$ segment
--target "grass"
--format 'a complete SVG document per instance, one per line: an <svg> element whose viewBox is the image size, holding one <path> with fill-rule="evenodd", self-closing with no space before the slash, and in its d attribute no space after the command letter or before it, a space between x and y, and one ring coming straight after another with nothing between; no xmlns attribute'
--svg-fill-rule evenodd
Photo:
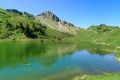
<svg viewBox="0 0 120 80"><path fill-rule="evenodd" d="M120 80L120 73L106 73L102 75L83 75L75 77L73 80Z"/></svg>

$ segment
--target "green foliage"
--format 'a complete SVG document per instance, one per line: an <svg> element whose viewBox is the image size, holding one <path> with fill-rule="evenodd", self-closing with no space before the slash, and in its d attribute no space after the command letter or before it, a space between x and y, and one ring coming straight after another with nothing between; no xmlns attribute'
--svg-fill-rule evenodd
<svg viewBox="0 0 120 80"><path fill-rule="evenodd" d="M34 20L30 19L28 19L32 16L30 15L29 14L25 12L24 14L25 14L29 17L19 15L22 14L22 13L16 10L10 10L4 11L6 10L0 10L0 34L1 32L0 37L1 39L8 38L13 38L10 36L16 35L20 35L21 33L21 37L18 38L21 38L23 34L27 37L25 38L40 38L37 36L45 36L46 32L44 31L46 31L46 27L40 23Z"/></svg>

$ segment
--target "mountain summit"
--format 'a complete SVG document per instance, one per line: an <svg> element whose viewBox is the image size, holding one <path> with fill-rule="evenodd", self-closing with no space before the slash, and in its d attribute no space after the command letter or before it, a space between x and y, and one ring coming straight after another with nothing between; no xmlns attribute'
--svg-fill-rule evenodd
<svg viewBox="0 0 120 80"><path fill-rule="evenodd" d="M64 20L65 21L63 21L53 13L51 11L47 11L45 12L41 13L43 14L37 15L47 19L54 21L59 22L63 25L66 25L76 27L74 25Z"/></svg>
<svg viewBox="0 0 120 80"><path fill-rule="evenodd" d="M59 22L60 21L61 21L59 18L50 11L47 11L37 16L41 16L48 19Z"/></svg>
<svg viewBox="0 0 120 80"><path fill-rule="evenodd" d="M61 32L73 34L76 34L76 30L77 28L72 24L66 21L63 21L53 13L50 11L45 11L45 12L35 17L38 21L42 23L48 25L46 26L50 26L48 27L56 30L57 30Z"/></svg>

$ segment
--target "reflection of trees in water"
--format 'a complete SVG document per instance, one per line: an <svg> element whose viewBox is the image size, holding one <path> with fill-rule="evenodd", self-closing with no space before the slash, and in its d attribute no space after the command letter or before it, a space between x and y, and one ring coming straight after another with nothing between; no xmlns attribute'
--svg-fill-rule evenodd
<svg viewBox="0 0 120 80"><path fill-rule="evenodd" d="M50 45L45 48L47 48L45 53L40 56L41 62L42 64L46 66L50 66L51 65L57 61L59 57L66 56L72 54L76 47L76 45L74 44L60 44L56 45Z"/></svg>
<svg viewBox="0 0 120 80"><path fill-rule="evenodd" d="M107 54L111 54L109 52L105 51L104 50L99 48L94 48L96 49L90 49L88 50L90 54L99 54L101 56L105 56Z"/></svg>
<svg viewBox="0 0 120 80"><path fill-rule="evenodd" d="M52 44L54 43L50 44L46 44L34 43L35 42L29 43L31 42L27 43L13 42L9 42L1 43L0 46L0 64L1 62L0 66L2 67L3 66L11 66L19 64L21 65L22 64L27 64L28 60L32 58L38 59L38 63L39 63L45 66L49 66L55 63L58 59L58 58L63 56L63 57L71 54L76 50L86 50L90 52L88 53L95 54L103 55L103 56L108 53L110 52L107 52L103 49L107 49L110 47L106 46L105 46L93 44L87 41L84 42L80 42L76 44Z"/></svg>
<svg viewBox="0 0 120 80"><path fill-rule="evenodd" d="M75 44L48 44L32 43L19 43L13 42L15 43L9 42L5 43L1 43L0 46L0 64L1 62L0 66L2 67L3 66L10 66L20 64L26 64L28 61L28 59L35 58L39 60L40 64L41 64L45 66L49 66L53 64L53 63L57 61L58 57L64 56L68 55L74 51L76 46Z"/></svg>
<svg viewBox="0 0 120 80"><path fill-rule="evenodd" d="M117 51L119 52L116 52L115 56L115 60L120 63L120 50Z"/></svg>

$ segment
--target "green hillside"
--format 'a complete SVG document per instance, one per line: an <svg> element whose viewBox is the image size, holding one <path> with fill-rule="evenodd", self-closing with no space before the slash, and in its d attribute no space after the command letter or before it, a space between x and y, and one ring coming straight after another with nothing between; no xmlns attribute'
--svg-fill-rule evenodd
<svg viewBox="0 0 120 80"><path fill-rule="evenodd" d="M0 37L1 39L10 38L23 38L21 39L28 38L38 38L46 35L46 26L43 25L39 23L33 19L27 17L14 12L9 12L2 9L0 11L0 34L1 32Z"/></svg>
<svg viewBox="0 0 120 80"><path fill-rule="evenodd" d="M52 28L46 27L48 26L44 24L37 21L34 17L34 16L26 12L21 12L17 10L13 9L2 10L4 9L0 8L0 9L0 34L1 32L0 37L0 39L14 39L12 40L19 39L53 39L53 38L57 40L61 40L67 37L72 36L71 34L60 32L56 30L50 29Z"/></svg>
<svg viewBox="0 0 120 80"><path fill-rule="evenodd" d="M76 27L73 24L66 21L63 21L56 16L56 15L49 11L47 11L37 16L35 16L26 12L22 12L14 9L10 9L4 10L1 8L0 9L0 39L20 40L29 39L49 40L54 41L63 41L70 42L79 43L79 41L89 41L95 44L106 45L110 45L115 48L118 47L119 47L120 43L119 44L120 38L119 36L120 32L120 28L117 26L110 26L103 24L95 26L95 25L90 26L88 29L84 29Z"/></svg>
<svg viewBox="0 0 120 80"><path fill-rule="evenodd" d="M120 32L120 28L117 26L108 26L104 24L102 24L98 26L92 26L87 29L88 31L92 31L96 33L92 36L92 40L94 40L96 42L102 42L110 44L108 45L116 46L120 45L119 40L120 42L120 37L119 36Z"/></svg>
<svg viewBox="0 0 120 80"><path fill-rule="evenodd" d="M96 26L93 25L91 26L86 30L94 31L99 33L102 32L100 33L110 31L116 28L120 28L117 26L110 26L103 24Z"/></svg>

